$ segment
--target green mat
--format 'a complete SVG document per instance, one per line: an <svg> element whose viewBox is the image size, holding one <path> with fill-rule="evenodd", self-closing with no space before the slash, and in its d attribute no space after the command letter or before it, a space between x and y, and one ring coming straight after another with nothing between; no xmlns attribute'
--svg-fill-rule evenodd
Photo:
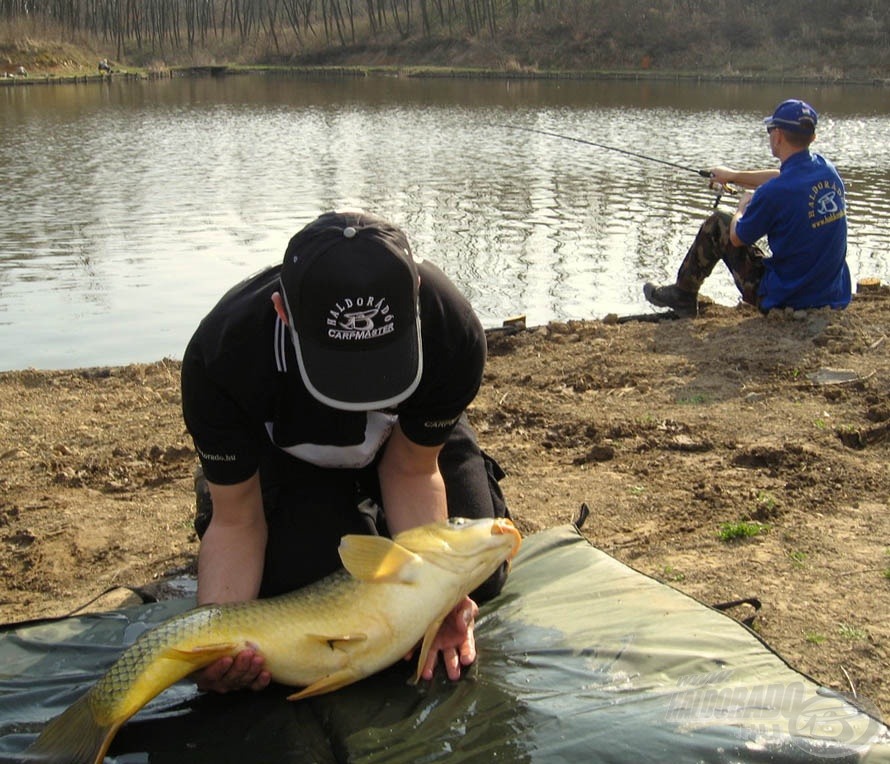
<svg viewBox="0 0 890 764"><path fill-rule="evenodd" d="M527 537L501 596L483 607L477 627L479 659L459 683L441 677L415 687L407 683L412 668L407 662L332 694L295 703L285 701L290 689L276 685L261 693L201 695L186 681L164 692L123 727L111 747L108 760L119 762L450 762L671 762L890 762L890 731L879 719L789 667L749 630L733 619L631 569L589 544L570 525ZM193 605L187 600L173 600L113 612L8 628L0 632L0 761L19 761L46 721L76 699L144 629Z"/></svg>

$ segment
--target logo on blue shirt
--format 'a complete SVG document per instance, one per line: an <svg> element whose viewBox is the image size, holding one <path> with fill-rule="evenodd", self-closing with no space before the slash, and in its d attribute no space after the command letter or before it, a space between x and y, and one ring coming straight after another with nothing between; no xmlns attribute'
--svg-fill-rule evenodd
<svg viewBox="0 0 890 764"><path fill-rule="evenodd" d="M813 228L817 228L839 219L845 216L845 211L843 207L843 194L841 189L834 183L830 181L821 181L812 188L809 198L809 216Z"/></svg>

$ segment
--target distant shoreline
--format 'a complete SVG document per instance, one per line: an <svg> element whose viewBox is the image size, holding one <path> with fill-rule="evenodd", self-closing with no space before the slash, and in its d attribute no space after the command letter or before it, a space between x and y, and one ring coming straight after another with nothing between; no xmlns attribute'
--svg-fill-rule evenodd
<svg viewBox="0 0 890 764"><path fill-rule="evenodd" d="M767 84L823 85L890 88L890 78L870 77L838 77L782 74L708 73L637 70L515 70L503 70L484 68L392 65L382 66L269 66L215 65L211 66L177 66L161 71L128 68L111 74L69 75L45 74L0 78L0 86L99 83L115 79L136 80L184 77L216 77L254 74L300 77L364 78L376 76L424 79L559 80L585 80L655 82L699 82L761 85Z"/></svg>

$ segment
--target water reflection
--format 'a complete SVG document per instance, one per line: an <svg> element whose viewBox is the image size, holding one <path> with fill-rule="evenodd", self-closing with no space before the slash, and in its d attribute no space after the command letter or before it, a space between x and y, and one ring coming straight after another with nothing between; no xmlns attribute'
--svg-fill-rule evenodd
<svg viewBox="0 0 890 764"><path fill-rule="evenodd" d="M890 231L890 97L883 89L761 86L637 82L416 80L389 78L305 80L287 77L234 77L0 89L0 181L7 192L0 233L0 368L84 366L179 357L194 326L229 285L280 258L289 235L323 209L348 204L366 206L404 225L418 253L437 262L468 293L486 326L523 311L531 322L649 311L639 290L643 281L669 279L714 200L696 174L612 151L503 127L507 124L562 133L699 169L718 163L747 167L771 164L760 118L788 95L810 99L823 113L818 148L837 163L849 185L850 261L854 276L890 277L885 255ZM728 305L737 300L729 277L708 281L706 294Z"/></svg>

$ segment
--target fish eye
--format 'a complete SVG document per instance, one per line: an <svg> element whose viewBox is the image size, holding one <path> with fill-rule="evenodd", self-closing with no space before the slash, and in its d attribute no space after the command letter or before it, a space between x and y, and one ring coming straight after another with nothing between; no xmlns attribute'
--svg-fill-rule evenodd
<svg viewBox="0 0 890 764"><path fill-rule="evenodd" d="M448 520L449 525L459 527L467 524L467 519L460 517L449 517Z"/></svg>

